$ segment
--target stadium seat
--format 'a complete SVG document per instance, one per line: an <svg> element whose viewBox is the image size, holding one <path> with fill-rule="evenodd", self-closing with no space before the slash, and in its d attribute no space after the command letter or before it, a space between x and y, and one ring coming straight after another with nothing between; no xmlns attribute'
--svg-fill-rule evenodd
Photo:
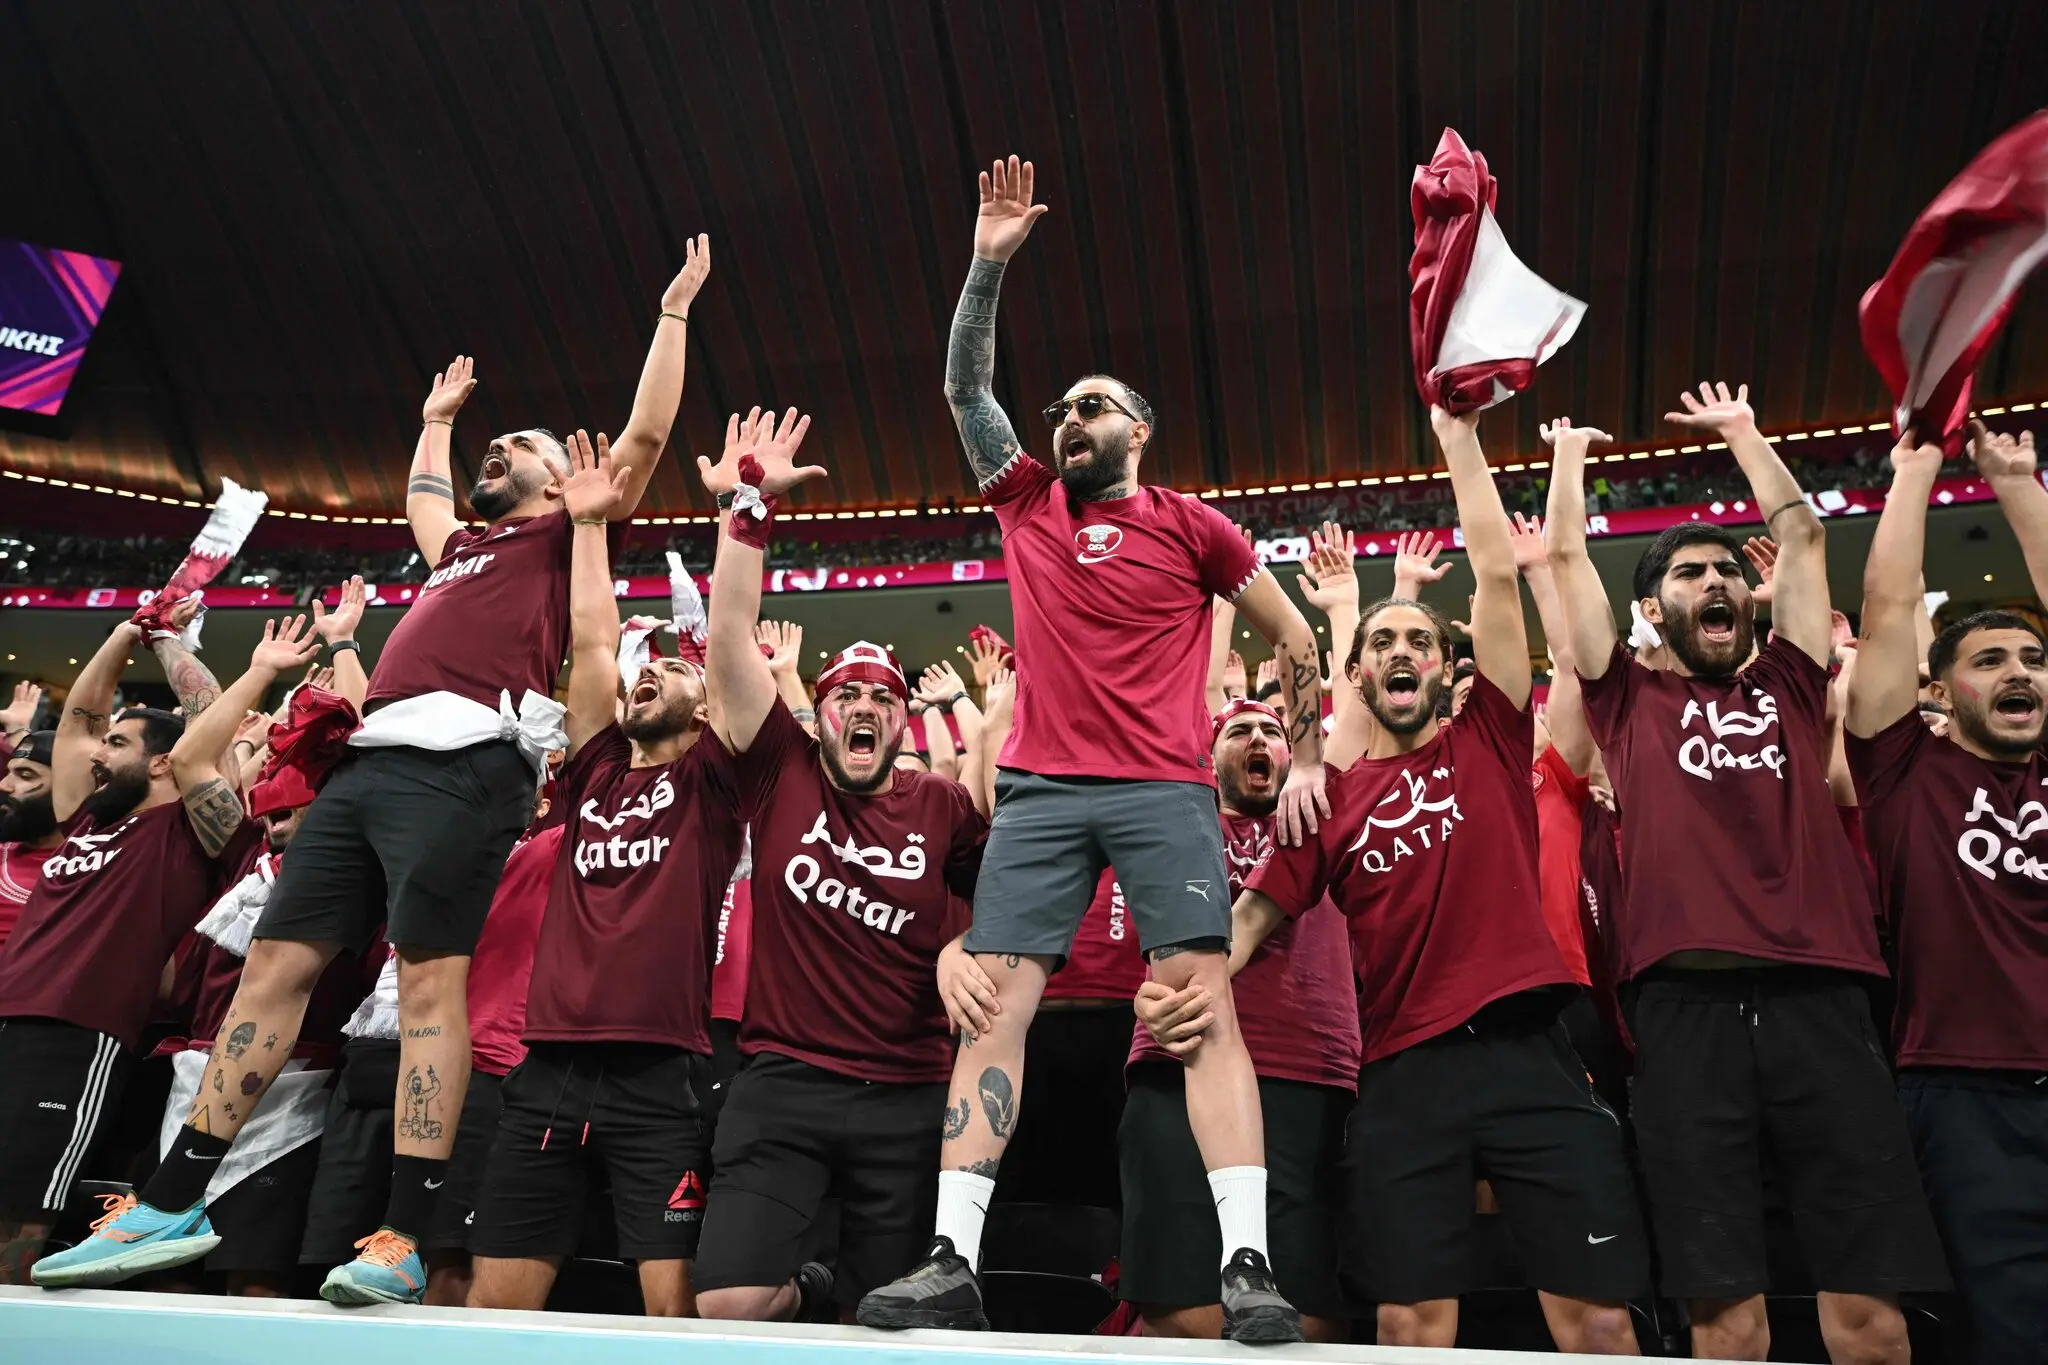
<svg viewBox="0 0 2048 1365"><path fill-rule="evenodd" d="M1087 1335L1115 1309L1114 1295L1098 1281L1081 1276L1017 1271L989 1270L982 1274L986 1311L992 1331Z"/></svg>
<svg viewBox="0 0 2048 1365"><path fill-rule="evenodd" d="M1117 1255L1120 1239L1120 1218L1116 1211L1088 1206L1029 1203L998 1203L989 1208L983 1239L982 1265L986 1269L1087 1277L1099 1275Z"/></svg>

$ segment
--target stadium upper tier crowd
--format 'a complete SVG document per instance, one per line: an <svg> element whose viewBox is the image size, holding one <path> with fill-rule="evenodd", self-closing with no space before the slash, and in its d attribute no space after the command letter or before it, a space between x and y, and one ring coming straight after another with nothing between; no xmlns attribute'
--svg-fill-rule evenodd
<svg viewBox="0 0 2048 1365"><path fill-rule="evenodd" d="M1852 628L1829 592L1823 527L1738 386L1702 383L1665 417L1725 462L1713 485L1758 508L1761 536L1685 521L1646 545L1621 623L1585 550L1596 429L1547 420L1548 480L1505 497L1480 436L1530 413L1431 410L1475 591L1449 603L1428 537L1403 542L1391 597L1361 604L1350 531L1316 525L1303 585L1338 647L1327 664L1310 623L1214 505L1139 481L1157 415L1128 383L1088 373L1043 409L1046 437L1029 443L991 393L999 289L1039 214L1028 162L984 173L971 263L952 327L944 390L1009 564L1015 640L973 631L970 679L853 642L805 686L795 631L760 618L763 570L789 490L828 472L801 462L808 417L736 413L700 477L721 511L709 601L679 594L669 631L619 617L620 538L670 440L706 240L662 295L635 407L615 438L524 429L488 439L460 521L449 456L475 367L458 355L428 389L406 503L425 584L374 660L355 641L365 592L275 623L223 684L186 645L195 558L82 669L48 730L27 684L4 717L12 743L0 814L0 1281L299 1293L303 1265L329 1302L543 1307L566 1261L597 1249L632 1264L647 1313L968 1329L988 1326L984 1249L1019 1236L1004 1204L1114 1209L1117 1312L1100 1330L1246 1341L1452 1345L1486 1228L1500 1228L1560 1350L1636 1354L1635 1303L1713 1358L1764 1359L1775 1219L1787 1216L1833 1360L1904 1361L1910 1304L1937 1305L1959 1360L2041 1360L2048 1338L2048 851L2047 659L2037 627L2012 612L1928 613L1922 562L1929 498L1955 453L1909 430L1870 475L1889 482ZM1970 429L1962 459L1990 484L2038 591L2048 579L2048 504L2031 439ZM115 708L123 667L143 647L162 661L179 709ZM1554 665L1539 719L1522 593L1539 612ZM1274 647L1260 679L1229 652L1239 620ZM98 1180L99 1217L78 1218L79 1181Z"/></svg>
<svg viewBox="0 0 2048 1365"><path fill-rule="evenodd" d="M0 586L129 587L165 582L186 551L184 543L162 536L61 533L17 524L0 527ZM769 568L843 567L1000 557L1000 536L992 518L962 519L935 508L936 526L910 535L865 527L858 535L807 536L802 525L784 525L769 544ZM246 550L224 572L220 581L298 591L359 575L372 584L418 584L433 570L412 546L378 548L296 544L267 544ZM1728 471L1689 463L1596 474L1588 486L1588 512L1702 504L1747 494ZM1277 515L1253 503L1229 511L1257 539L1303 536L1325 519L1347 520L1356 529L1395 532L1438 527L1449 520L1448 506L1385 496L1373 501L1361 491L1308 514ZM665 552L675 551L693 572L708 573L716 551L715 527L641 527L632 532L613 567L623 576L664 576L669 570ZM1883 488L1890 481L1884 446L1875 439L1840 458L1786 462L1808 492ZM1511 510L1540 515L1548 496L1549 476L1524 472L1497 476L1503 502ZM1966 472L1969 463L1959 455L1945 463L1944 475Z"/></svg>

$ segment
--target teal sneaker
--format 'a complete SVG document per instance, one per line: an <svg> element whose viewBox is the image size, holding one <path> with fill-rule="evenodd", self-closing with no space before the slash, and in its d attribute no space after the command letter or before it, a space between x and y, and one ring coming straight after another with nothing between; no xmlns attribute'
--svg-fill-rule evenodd
<svg viewBox="0 0 2048 1365"><path fill-rule="evenodd" d="M414 1244L390 1229L381 1229L354 1244L360 1253L355 1261L332 1270L319 1290L322 1298L338 1306L354 1306L383 1303L422 1304L428 1275Z"/></svg>
<svg viewBox="0 0 2048 1365"><path fill-rule="evenodd" d="M106 1213L91 1224L92 1235L79 1245L42 1258L31 1267L31 1279L45 1289L112 1285L143 1273L179 1266L201 1259L214 1250L222 1240L211 1228L202 1203L182 1212L166 1212L140 1202L134 1193L100 1195Z"/></svg>

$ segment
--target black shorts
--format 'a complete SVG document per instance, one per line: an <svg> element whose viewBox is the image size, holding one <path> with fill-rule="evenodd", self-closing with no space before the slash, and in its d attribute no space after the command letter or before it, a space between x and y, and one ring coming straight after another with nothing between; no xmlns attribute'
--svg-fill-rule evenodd
<svg viewBox="0 0 2048 1365"><path fill-rule="evenodd" d="M513 743L495 741L448 752L396 747L350 750L305 813L291 853L264 909L254 937L309 942L333 942L360 954L381 924L393 945L467 955L473 951L513 843L532 818L536 773Z"/></svg>
<svg viewBox="0 0 2048 1365"><path fill-rule="evenodd" d="M1117 1163L1117 1133L1125 1102L1124 1069L1132 1040L1133 1014L1131 1004L1062 1006L1042 1004L1028 1029L1022 1094L1016 1131L1003 1155L992 1203L1021 1202L1117 1208L1121 1202Z"/></svg>
<svg viewBox="0 0 2048 1365"><path fill-rule="evenodd" d="M1057 778L1004 768L995 781L997 803L975 891L973 923L965 945L969 952L1043 956L1063 961L1106 867L1113 865L1147 953L1169 945L1213 945L1227 950L1231 927L1231 906L1214 788L1198 782Z"/></svg>
<svg viewBox="0 0 2048 1365"><path fill-rule="evenodd" d="M23 1222L53 1223L64 1208L77 1178L98 1174L88 1167L118 1110L133 1060L115 1038L79 1026L42 1019L0 1019L0 1217Z"/></svg>
<svg viewBox="0 0 2048 1365"><path fill-rule="evenodd" d="M834 1297L844 1306L908 1271L922 1258L932 1234L947 1083L881 1083L847 1077L778 1054L758 1052L736 1078L720 1119L705 1234L691 1277L696 1290L781 1285L801 1268L815 1220L828 1196L843 1203Z"/></svg>
<svg viewBox="0 0 2048 1365"><path fill-rule="evenodd" d="M1596 1093L1546 993L1527 993L1491 1004L1472 1021L1361 1068L1357 1105L1348 1121L1343 1162L1348 1201L1343 1259L1352 1296L1372 1302L1406 1304L1456 1296L1479 1286L1474 1283L1475 1182L1489 1179L1531 1286L1561 1296L1612 1303L1649 1291L1647 1244L1619 1120Z"/></svg>
<svg viewBox="0 0 2048 1365"><path fill-rule="evenodd" d="M310 1199L319 1164L321 1143L316 1140L295 1148L252 1173L207 1205L207 1218L222 1243L203 1261L208 1272L287 1273L299 1264Z"/></svg>
<svg viewBox="0 0 2048 1365"><path fill-rule="evenodd" d="M1124 1200L1119 1296L1140 1305L1177 1308L1218 1302L1223 1251L1213 1196L1187 1116L1182 1065L1150 1060L1133 1065L1119 1140ZM1261 1076L1258 1082L1264 1121L1269 1259L1281 1293L1302 1313L1334 1320L1347 1316L1338 1278L1338 1217L1342 1207L1340 1163L1346 1117L1355 1101L1346 1089Z"/></svg>
<svg viewBox="0 0 2048 1365"><path fill-rule="evenodd" d="M1637 1047L1630 1104L1659 1255L1663 1293L1674 1298L1741 1298L1768 1291L1763 1173L1768 1155L1812 1281L1819 1290L1884 1296L1947 1289L1949 1280L1892 1077L1861 983L1849 974L1819 969L1784 967L1721 971L1652 970L1631 986L1628 1022Z"/></svg>
<svg viewBox="0 0 2048 1365"><path fill-rule="evenodd" d="M703 1108L708 1132L715 1145L716 1124L732 1084L744 1061L738 1049L739 1021L713 1018L710 1028L712 1050L703 1065L705 1080L699 1088L699 1098Z"/></svg>
<svg viewBox="0 0 2048 1365"><path fill-rule="evenodd" d="M1950 1341L1950 1358L1997 1362L2039 1360L2048 1341L2048 1074L1939 1068L1902 1070L1898 1086L1918 1164L1963 1308L1963 1342Z"/></svg>
<svg viewBox="0 0 2048 1365"><path fill-rule="evenodd" d="M505 1080L503 1110L468 1242L477 1257L536 1259L573 1256L581 1244L593 1168L601 1165L609 1176L620 1257L638 1261L692 1259L696 1254L710 1180L707 1129L694 1089L703 1074L701 1057L677 1048L645 1043L600 1042L584 1043L539 1042Z"/></svg>

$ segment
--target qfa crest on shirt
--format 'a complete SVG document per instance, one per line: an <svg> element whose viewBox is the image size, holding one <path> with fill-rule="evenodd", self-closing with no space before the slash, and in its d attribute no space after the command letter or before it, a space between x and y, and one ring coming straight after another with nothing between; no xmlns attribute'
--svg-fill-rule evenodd
<svg viewBox="0 0 2048 1365"><path fill-rule="evenodd" d="M1122 529L1113 525L1097 523L1082 528L1075 533L1075 541L1077 549L1077 562L1085 565L1102 562L1114 557L1119 549L1123 536Z"/></svg>

